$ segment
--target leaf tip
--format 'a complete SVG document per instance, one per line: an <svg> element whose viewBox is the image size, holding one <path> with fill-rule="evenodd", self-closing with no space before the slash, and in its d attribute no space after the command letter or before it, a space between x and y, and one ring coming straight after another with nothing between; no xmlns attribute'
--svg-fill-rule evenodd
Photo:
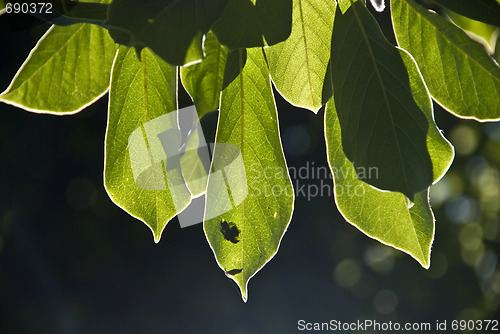
<svg viewBox="0 0 500 334"><path fill-rule="evenodd" d="M235 270L227 271L225 272L226 276L234 281L238 287L240 291L242 299L244 303L247 303L248 299L248 280L245 282L238 279L233 276L240 273L241 273L242 269L233 269Z"/></svg>
<svg viewBox="0 0 500 334"><path fill-rule="evenodd" d="M424 255L422 259L417 259L417 260L422 267L427 270L429 270L431 263L431 259L432 245L431 245L427 254Z"/></svg>
<svg viewBox="0 0 500 334"><path fill-rule="evenodd" d="M420 260L420 259L417 260L422 267L427 270L430 268L430 253L429 256L425 259Z"/></svg>
<svg viewBox="0 0 500 334"><path fill-rule="evenodd" d="M10 87L6 89L2 92L0 92L0 102L2 102L6 103L7 101L4 97L9 93L10 89L9 89Z"/></svg>
<svg viewBox="0 0 500 334"><path fill-rule="evenodd" d="M242 299L244 303L247 303L248 299L248 295L246 286L243 288L240 287L240 288Z"/></svg>
<svg viewBox="0 0 500 334"><path fill-rule="evenodd" d="M154 241L157 245L158 244L161 238L161 236L162 232L160 231L161 232L156 231L152 231L154 239Z"/></svg>

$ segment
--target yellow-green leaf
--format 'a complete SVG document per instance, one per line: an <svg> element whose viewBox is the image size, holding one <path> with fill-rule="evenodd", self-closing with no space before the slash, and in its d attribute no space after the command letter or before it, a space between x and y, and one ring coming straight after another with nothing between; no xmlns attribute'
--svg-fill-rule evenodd
<svg viewBox="0 0 500 334"><path fill-rule="evenodd" d="M419 66L431 94L436 101L451 112L460 117L481 120L500 120L500 66L488 55L483 47L469 38L464 31L437 14L429 11L412 0L391 0L391 7L392 20L398 44L412 54Z"/></svg>
<svg viewBox="0 0 500 334"><path fill-rule="evenodd" d="M293 105L309 109L316 113L322 105L322 91L330 55L331 37L337 2L328 0L293 0L292 30L289 38L265 50L272 79L277 89L284 98Z"/></svg>
<svg viewBox="0 0 500 334"><path fill-rule="evenodd" d="M292 184L289 176L280 141L277 114L268 71L262 49L249 49L244 63L244 50L238 51L240 73L222 92L220 113L213 162L208 184L204 227L205 233L219 265L239 286L244 302L248 297L248 281L275 255L291 218L294 200Z"/></svg>
<svg viewBox="0 0 500 334"><path fill-rule="evenodd" d="M116 51L116 46L105 29L94 25L86 24L79 24L64 27L52 26L39 41L15 76L10 85L0 96L0 101L31 111L39 113L49 113L58 115L75 113L87 107L108 91L111 68Z"/></svg>
<svg viewBox="0 0 500 334"><path fill-rule="evenodd" d="M140 62L133 48L120 47L114 62L111 81L108 123L105 144L106 151L104 176L106 189L112 200L131 215L143 221L152 230L156 243L160 238L163 230L168 221L184 209L190 202L191 196L181 171L178 150L180 143L180 136L178 132L176 98L177 87L176 68L171 66L147 49L142 49ZM164 137L169 139L166 143Z"/></svg>

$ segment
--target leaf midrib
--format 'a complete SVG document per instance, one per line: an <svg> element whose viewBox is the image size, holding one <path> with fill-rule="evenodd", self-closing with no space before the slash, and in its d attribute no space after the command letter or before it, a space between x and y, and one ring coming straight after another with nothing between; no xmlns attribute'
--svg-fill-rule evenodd
<svg viewBox="0 0 500 334"><path fill-rule="evenodd" d="M302 0L298 0L300 16L300 20L303 37L303 41L305 50L304 55L305 53L305 61L307 65L306 70L307 68L307 78L308 82L309 92L311 96L311 101L314 103L316 99L315 99L313 90L312 86L313 86L311 77L308 50L309 50L307 40L307 36L305 28L304 18L302 4Z"/></svg>
<svg viewBox="0 0 500 334"><path fill-rule="evenodd" d="M143 85L144 89L145 114L145 118L148 122L150 119L149 113L149 109L148 90L149 90L148 81L147 65L146 61L147 57L147 52L144 52L142 59ZM155 226L155 231L154 235L155 241L159 240L160 234L163 228L159 223L161 219L160 220L159 213L159 201L161 201L157 194L158 190L154 190L155 210L155 215L156 219ZM147 135L144 127L144 123L142 123L141 126L143 130L142 131L148 151L148 156L150 160L151 166L154 166L154 161L151 150ZM168 185L166 181L166 169L163 160L162 163L162 170L164 178L166 189L168 189ZM156 175L153 170L152 176L153 178L153 184L157 184Z"/></svg>
<svg viewBox="0 0 500 334"><path fill-rule="evenodd" d="M240 74L240 97L241 119L241 133L240 146L241 154L243 158L245 157L244 152L245 138L244 140L245 130L245 119L244 115L245 111L245 106L244 83L244 75L243 68L244 70L243 57L243 53L242 49L238 49L238 58ZM242 267L243 271L242 275L247 272L246 267L244 262L245 256L244 257L245 247L246 226L245 203L244 199L241 204L242 212L242 230L243 232L241 240L241 248L242 252L241 256L242 260ZM249 61L247 58L247 62Z"/></svg>

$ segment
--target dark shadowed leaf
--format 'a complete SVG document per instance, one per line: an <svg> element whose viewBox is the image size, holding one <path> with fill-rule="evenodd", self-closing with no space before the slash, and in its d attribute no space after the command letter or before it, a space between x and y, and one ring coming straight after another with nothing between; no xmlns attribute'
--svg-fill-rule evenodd
<svg viewBox="0 0 500 334"><path fill-rule="evenodd" d="M227 0L227 4L219 19L212 28L221 44L228 46L230 48L244 48L268 45L272 45L285 40L290 35L292 20L292 0Z"/></svg>
<svg viewBox="0 0 500 334"><path fill-rule="evenodd" d="M382 190L398 191L413 199L414 194L426 190L432 183L432 164L426 144L426 139L429 123L425 116L413 98L406 68L398 50L386 40L376 22L363 4L357 1L343 15L337 10L332 40L333 47L331 60L332 80L335 103L342 132L342 144L345 155L358 170L378 169L377 175L369 175L362 180Z"/></svg>
<svg viewBox="0 0 500 334"><path fill-rule="evenodd" d="M428 268L430 264L430 256L431 246L434 236L434 217L430 209L427 190L416 194L414 198L414 204L410 207L408 200L402 193L380 191L359 180L356 171L343 152L341 141L341 131L333 101L327 104L325 115L325 132L329 164L334 176L335 196L336 204L340 212L346 220L368 236L409 254L417 260L423 267Z"/></svg>
<svg viewBox="0 0 500 334"><path fill-rule="evenodd" d="M500 3L496 0L476 0L472 1L468 0L432 0L442 6L447 8L459 14L470 18L479 21L500 27Z"/></svg>
<svg viewBox="0 0 500 334"><path fill-rule="evenodd" d="M335 200L339 210L346 220L371 237L385 244L392 246L409 254L417 260L423 267L428 268L430 264L430 248L434 235L434 219L428 201L428 190L416 194L413 206L408 201L406 197L399 193L380 191L359 180L359 176L366 177L355 169L345 156L341 143L341 131L333 99L326 106L324 128L328 159L330 167L334 176ZM434 122L432 100L416 64L411 55L404 50L399 49L401 56L408 70L411 90L416 103L424 113L430 125L426 140L428 150L432 160L433 168L433 183L439 182L451 165L454 155L454 148L444 137ZM366 173L377 173L375 169Z"/></svg>
<svg viewBox="0 0 500 334"><path fill-rule="evenodd" d="M227 0L114 0L109 7L107 24L109 25L110 34L117 43L140 49L147 46L167 62L174 65L181 65L199 60L203 57L202 46L202 37L210 28L222 12Z"/></svg>

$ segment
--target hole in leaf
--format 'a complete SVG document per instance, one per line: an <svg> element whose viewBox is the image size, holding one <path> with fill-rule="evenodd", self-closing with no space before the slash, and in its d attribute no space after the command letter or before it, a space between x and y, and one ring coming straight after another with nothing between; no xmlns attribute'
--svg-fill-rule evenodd
<svg viewBox="0 0 500 334"><path fill-rule="evenodd" d="M220 225L221 225L221 229L220 230L223 235L225 239L235 244L239 242L239 236L240 232L236 225L235 224L231 222L227 222L223 220L221 220Z"/></svg>
<svg viewBox="0 0 500 334"><path fill-rule="evenodd" d="M227 271L226 270L226 275L235 275L241 272L242 272L243 269L242 268L240 269L234 269Z"/></svg>

